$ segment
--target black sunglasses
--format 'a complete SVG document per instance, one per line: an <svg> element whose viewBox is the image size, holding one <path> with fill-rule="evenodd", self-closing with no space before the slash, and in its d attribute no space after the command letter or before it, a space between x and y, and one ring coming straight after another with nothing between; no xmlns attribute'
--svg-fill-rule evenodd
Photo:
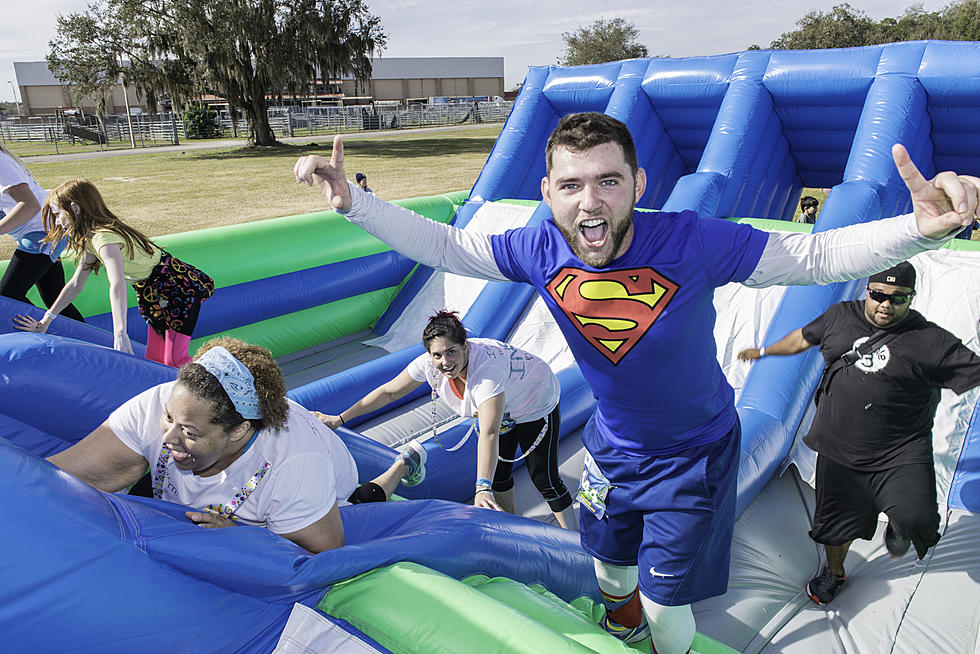
<svg viewBox="0 0 980 654"><path fill-rule="evenodd" d="M893 306L900 306L906 303L915 295L915 291L907 294L903 293L888 294L878 290L873 290L867 287L868 295L873 301L880 303L889 300Z"/></svg>

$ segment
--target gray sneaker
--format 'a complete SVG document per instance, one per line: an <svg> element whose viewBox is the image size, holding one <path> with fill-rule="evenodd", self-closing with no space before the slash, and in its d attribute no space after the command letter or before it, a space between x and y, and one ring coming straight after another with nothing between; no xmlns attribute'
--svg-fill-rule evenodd
<svg viewBox="0 0 980 654"><path fill-rule="evenodd" d="M408 488L419 484L425 479L426 473L425 464L427 460L427 452L422 445L415 440L412 440L398 448L399 454L398 459L403 461L409 466L409 470L402 478L401 483Z"/></svg>
<svg viewBox="0 0 980 654"><path fill-rule="evenodd" d="M650 628L644 616L640 625L632 628L621 625L604 614L599 624L606 632L625 643L629 644L638 643L650 637Z"/></svg>
<svg viewBox="0 0 980 654"><path fill-rule="evenodd" d="M846 580L846 574L840 577L831 572L828 566L824 566L823 570L811 580L806 586L806 590L811 600L818 604L823 605L830 603Z"/></svg>

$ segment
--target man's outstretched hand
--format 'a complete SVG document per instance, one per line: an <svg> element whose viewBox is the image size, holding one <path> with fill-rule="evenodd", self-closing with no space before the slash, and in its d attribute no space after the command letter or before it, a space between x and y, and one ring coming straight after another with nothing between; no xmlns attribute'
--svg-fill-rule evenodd
<svg viewBox="0 0 980 654"><path fill-rule="evenodd" d="M310 155L302 157L297 161L294 167L294 173L297 182L306 184L310 186L315 185L321 190L333 208L339 210L348 210L351 205L351 196L344 170L343 159L344 161L343 140L342 135L335 135L333 145L330 161L318 155Z"/></svg>
<svg viewBox="0 0 980 654"><path fill-rule="evenodd" d="M975 220L980 192L980 178L943 171L931 180L926 180L913 163L904 146L897 144L892 147L893 158L899 173L910 192L918 230L924 236L936 239L944 237L971 224Z"/></svg>

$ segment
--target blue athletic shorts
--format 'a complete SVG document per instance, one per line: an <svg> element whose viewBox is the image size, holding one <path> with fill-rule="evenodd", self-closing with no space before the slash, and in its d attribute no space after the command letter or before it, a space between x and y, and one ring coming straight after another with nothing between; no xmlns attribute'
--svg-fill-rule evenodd
<svg viewBox="0 0 980 654"><path fill-rule="evenodd" d="M595 432L593 416L585 427L582 442L613 487L606 496L606 513L601 520L583 506L580 511L581 544L590 555L604 562L624 566L639 565L639 589L643 595L664 606L680 606L725 593L727 589L736 500L741 431L738 421L729 433L715 441L670 455L650 456L631 456L614 449Z"/></svg>

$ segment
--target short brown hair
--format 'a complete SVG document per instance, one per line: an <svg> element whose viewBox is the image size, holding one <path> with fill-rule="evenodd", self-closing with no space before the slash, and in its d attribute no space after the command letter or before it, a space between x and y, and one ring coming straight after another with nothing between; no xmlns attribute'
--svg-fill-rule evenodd
<svg viewBox="0 0 980 654"><path fill-rule="evenodd" d="M572 113L562 117L548 140L546 148L546 163L547 173L550 177L553 160L553 154L556 148L561 147L577 152L585 151L606 143L618 143L621 147L635 178L639 168L634 141L626 125L613 117L597 112Z"/></svg>
<svg viewBox="0 0 980 654"><path fill-rule="evenodd" d="M285 426L288 415L288 407L285 384L281 370L268 349L229 337L218 337L207 342L197 351L196 360L212 347L223 346L252 373L262 415L259 419L248 420L256 431L267 428L277 432ZM199 364L192 362L180 367L177 381L195 396L211 403L215 410L210 422L223 426L227 431L246 420L236 409L216 377Z"/></svg>
<svg viewBox="0 0 980 654"><path fill-rule="evenodd" d="M431 316L423 332L422 341L428 352L430 343L436 338L442 337L457 345L462 345L466 343L467 339L466 331L458 316L457 312L444 309Z"/></svg>

